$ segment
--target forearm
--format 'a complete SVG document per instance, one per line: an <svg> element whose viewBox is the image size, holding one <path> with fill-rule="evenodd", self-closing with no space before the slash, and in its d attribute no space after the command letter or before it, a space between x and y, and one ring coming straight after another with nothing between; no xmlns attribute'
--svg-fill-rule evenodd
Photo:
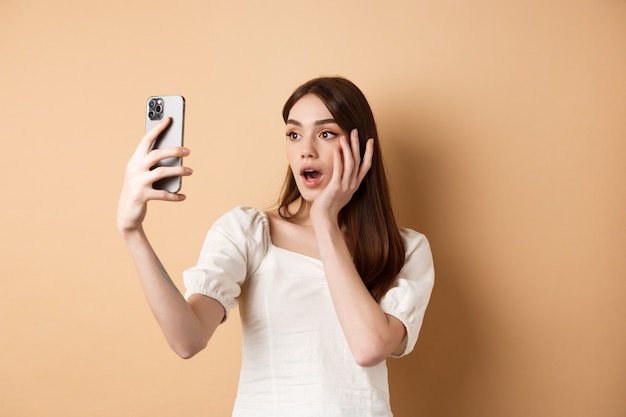
<svg viewBox="0 0 626 417"><path fill-rule="evenodd" d="M398 320L385 314L376 301L371 295L362 280L355 266L340 229L337 225L329 221L319 221L316 225L316 236L332 300L343 331L357 363L366 366L374 365L383 360L393 352L401 342L404 335L404 328Z"/></svg>
<svg viewBox="0 0 626 417"><path fill-rule="evenodd" d="M187 302L170 278L150 244L142 228L122 234L136 266L142 287L149 306L171 348L179 355L185 358L190 357L205 347L212 334L223 318L223 308L214 300L209 299L191 304Z"/></svg>

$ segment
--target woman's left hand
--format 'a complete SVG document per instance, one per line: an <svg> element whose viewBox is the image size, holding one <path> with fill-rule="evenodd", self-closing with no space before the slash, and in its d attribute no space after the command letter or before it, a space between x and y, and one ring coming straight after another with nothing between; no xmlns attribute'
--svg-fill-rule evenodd
<svg viewBox="0 0 626 417"><path fill-rule="evenodd" d="M339 145L334 151L333 171L330 181L323 191L317 197L311 207L310 215L313 220L325 217L336 222L339 212L350 200L359 187L363 179L371 167L374 148L372 138L368 139L365 152L362 161L360 154L360 147L357 129L353 129L350 134L351 145L349 145L346 136L341 136L339 140Z"/></svg>

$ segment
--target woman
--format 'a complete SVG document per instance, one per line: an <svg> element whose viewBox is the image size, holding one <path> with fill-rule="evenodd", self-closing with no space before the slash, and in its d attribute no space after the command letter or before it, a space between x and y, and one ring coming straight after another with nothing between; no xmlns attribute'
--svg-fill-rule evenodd
<svg viewBox="0 0 626 417"><path fill-rule="evenodd" d="M204 349L218 325L227 318L229 311L238 304L243 328L243 359L238 394L233 416L391 416L385 358L407 355L415 345L433 285L434 276L431 252L426 237L414 231L397 227L392 212L375 123L370 107L359 88L344 78L314 78L297 89L286 102L282 113L286 126L286 151L289 167L278 207L268 212L239 206L225 214L209 229L197 265L184 272L185 297L177 290L150 245L142 226L149 200L183 201L185 196L152 189L151 183L165 176L192 175L188 167L171 167L157 173L149 170L159 159L190 154L186 147L150 151L150 145L170 121L164 121L144 137L128 165L118 212L118 227L133 256L149 304L172 349L185 359Z"/></svg>

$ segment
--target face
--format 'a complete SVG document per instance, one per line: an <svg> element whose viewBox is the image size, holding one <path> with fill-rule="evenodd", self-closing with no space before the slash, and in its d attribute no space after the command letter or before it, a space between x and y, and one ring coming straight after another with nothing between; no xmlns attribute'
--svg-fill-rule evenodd
<svg viewBox="0 0 626 417"><path fill-rule="evenodd" d="M346 135L334 120L333 116L322 101L316 96L312 94L307 94L297 101L290 110L286 126L286 152L288 161L300 193L306 201L313 202L318 194L323 190L330 180L332 175L334 150L339 147L339 138Z"/></svg>

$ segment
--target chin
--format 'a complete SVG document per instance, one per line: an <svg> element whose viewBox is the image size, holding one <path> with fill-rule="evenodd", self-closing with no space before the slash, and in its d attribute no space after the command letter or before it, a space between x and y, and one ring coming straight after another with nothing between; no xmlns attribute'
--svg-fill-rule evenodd
<svg viewBox="0 0 626 417"><path fill-rule="evenodd" d="M316 195L312 195L311 191L303 194L302 192L300 193L302 200L303 200L310 204L311 204L315 201Z"/></svg>
<svg viewBox="0 0 626 417"><path fill-rule="evenodd" d="M315 200L319 192L318 190L314 190L306 189L299 188L299 191L301 199L307 202L307 203L312 204Z"/></svg>

